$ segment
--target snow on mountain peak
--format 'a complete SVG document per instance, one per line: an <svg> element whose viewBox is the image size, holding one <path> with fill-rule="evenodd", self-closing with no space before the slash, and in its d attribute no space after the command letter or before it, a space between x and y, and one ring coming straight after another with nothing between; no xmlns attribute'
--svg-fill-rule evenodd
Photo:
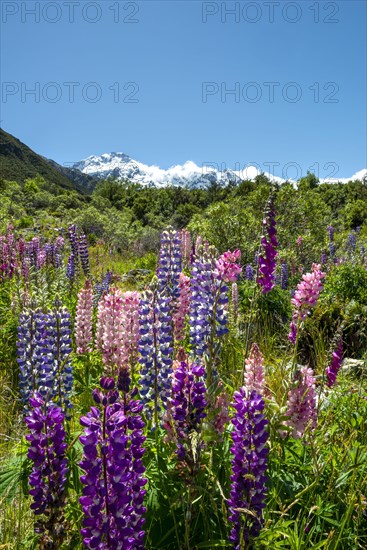
<svg viewBox="0 0 367 550"><path fill-rule="evenodd" d="M218 170L215 164L199 166L194 162L189 160L181 165L175 165L167 169L163 169L155 165L147 165L135 160L121 152L112 152L96 156L92 155L72 166L84 173L100 179L106 179L110 177L120 180L127 180L144 185L160 187L170 185L182 186L191 188L200 187L206 187L213 182L222 185L226 185L230 183L238 183L245 179L253 180L261 173L256 166L248 166L241 171L237 171L228 169ZM320 179L320 183L333 183L339 181L345 183L352 179L363 179L367 174L367 170L363 169L350 178L338 178ZM270 180L281 183L286 180L264 172Z"/></svg>

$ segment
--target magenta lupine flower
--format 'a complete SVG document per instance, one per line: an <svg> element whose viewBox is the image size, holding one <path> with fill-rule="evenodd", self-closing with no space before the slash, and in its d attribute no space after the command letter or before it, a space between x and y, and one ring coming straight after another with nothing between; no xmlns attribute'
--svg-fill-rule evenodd
<svg viewBox="0 0 367 550"><path fill-rule="evenodd" d="M130 366L133 367L137 360L139 337L139 318L140 296L139 292L135 291L128 291L123 294L122 319L122 334L121 332L122 340L121 344L122 350L123 360L126 367Z"/></svg>
<svg viewBox="0 0 367 550"><path fill-rule="evenodd" d="M304 321L309 313L311 308L315 307L317 303L320 294L323 289L322 280L325 276L325 273L321 271L321 265L313 263L312 268L312 273L307 273L302 276L302 281L298 284L297 289L292 300L291 301L294 307L294 310L290 327L290 332L288 336L289 340L295 345L297 335L299 322Z"/></svg>
<svg viewBox="0 0 367 550"><path fill-rule="evenodd" d="M277 232L276 227L274 201L272 196L268 201L268 205L263 224L264 233L261 239L261 243L262 251L258 259L258 271L257 282L262 288L262 293L265 294L271 291L275 285L275 275L276 263L275 259L277 255L276 247L279 245L276 237Z"/></svg>
<svg viewBox="0 0 367 550"><path fill-rule="evenodd" d="M145 509L143 505L145 492L143 488L147 481L144 477L145 468L141 460L144 453L143 445L145 438L143 434L144 424L140 415L143 406L126 395L123 404L119 399L119 393L115 388L115 381L110 378L101 378L102 391L95 390L92 397L98 406L92 407L89 413L79 420L84 428L84 435L80 437L84 453L80 466L86 473L80 477L83 487L83 496L79 499L84 513L82 534L85 547L92 550L114 549L119 550L139 550L143 548L144 533L143 529Z"/></svg>
<svg viewBox="0 0 367 550"><path fill-rule="evenodd" d="M91 351L92 333L93 300L93 291L91 283L88 279L83 287L78 294L78 299L76 311L75 330L76 350L78 354L83 354Z"/></svg>
<svg viewBox="0 0 367 550"><path fill-rule="evenodd" d="M114 367L121 368L125 363L125 359L121 343L123 331L123 294L118 288L112 288L109 293L103 296L100 301L98 306L97 323L97 348L102 351L102 360L108 371L114 372Z"/></svg>
<svg viewBox="0 0 367 550"><path fill-rule="evenodd" d="M190 304L190 278L181 272L179 280L179 297L177 301L177 307L173 315L174 331L174 337L176 341L180 341L185 338L185 334L184 330L186 317L188 313Z"/></svg>
<svg viewBox="0 0 367 550"><path fill-rule="evenodd" d="M33 499L31 507L35 515L40 517L35 526L36 533L41 535L40 548L60 548L65 532L65 527L63 523L63 507L65 503L65 486L68 470L67 460L65 454L67 446L65 442L66 433L63 425L64 415L61 409L53 403L46 403L40 395L36 393L30 400L31 409L25 419L29 432L25 438L29 442L28 457L34 464L29 479L30 488L29 493Z"/></svg>
<svg viewBox="0 0 367 550"><path fill-rule="evenodd" d="M317 424L317 407L315 386L316 382L314 374L311 368L305 367L301 367L300 371L296 371L294 385L288 393L287 406L287 410L286 415L288 419L285 424L292 429L291 435L296 439L301 438L307 428L314 430Z"/></svg>
<svg viewBox="0 0 367 550"><path fill-rule="evenodd" d="M303 240L302 236L298 236L297 239L296 243L298 244L296 245L300 247L302 245L303 241Z"/></svg>
<svg viewBox="0 0 367 550"><path fill-rule="evenodd" d="M249 357L245 361L245 385L247 390L249 394L253 391L260 395L263 395L264 389L264 358L257 344L253 342L250 352Z"/></svg>
<svg viewBox="0 0 367 550"><path fill-rule="evenodd" d="M343 342L342 337L339 337L336 347L332 353L332 357L331 364L326 368L327 384L330 388L335 384L338 372L341 367L343 359Z"/></svg>
<svg viewBox="0 0 367 550"><path fill-rule="evenodd" d="M10 223L7 227L7 231L5 236L0 236L0 275L1 279L12 278L16 265L16 256L15 237L13 232L14 228Z"/></svg>
<svg viewBox="0 0 367 550"><path fill-rule="evenodd" d="M266 488L265 484L267 480L265 473L267 466L267 458L268 450L265 446L269 435L266 430L267 422L263 414L264 406L264 400L253 390L250 395L243 386L239 391L235 391L233 405L235 412L232 422L233 424L231 453L233 453L230 497L228 501L230 514L229 519L233 524L230 537L234 549L239 550L245 547L246 542L259 535L263 523L262 512L265 506Z"/></svg>
<svg viewBox="0 0 367 550"><path fill-rule="evenodd" d="M237 249L232 252L229 250L221 255L216 262L216 272L221 280L227 283L237 281L242 271L242 267L237 263L241 256L241 251Z"/></svg>
<svg viewBox="0 0 367 550"><path fill-rule="evenodd" d="M206 405L206 388L203 379L204 373L204 369L201 365L190 364L181 361L174 371L173 375L172 390L172 396L168 401L168 408L169 412L168 419L166 418L165 426L169 434L176 444L176 454L179 460L185 460L191 462L192 458L191 445L191 437L193 432L199 432L202 419L206 417L205 409Z"/></svg>

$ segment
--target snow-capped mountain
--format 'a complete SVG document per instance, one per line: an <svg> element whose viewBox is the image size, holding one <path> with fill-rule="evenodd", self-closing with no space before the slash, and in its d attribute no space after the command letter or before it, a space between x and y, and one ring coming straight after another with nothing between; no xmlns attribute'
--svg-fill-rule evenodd
<svg viewBox="0 0 367 550"><path fill-rule="evenodd" d="M208 165L200 167L190 160L181 165L173 166L165 170L153 165L149 166L133 159L123 153L106 153L99 156L91 156L74 164L72 168L99 179L114 178L120 180L127 180L144 185L161 187L169 185L183 186L191 188L204 187L212 183L223 185L230 183L238 183L245 179L253 180L261 173L257 167L253 166L247 167L241 171L227 169L219 170L213 166ZM352 179L361 179L367 175L367 168L358 172L350 178L339 178L320 179L321 183L341 181L345 183ZM284 179L264 172L266 176L274 182L283 183Z"/></svg>

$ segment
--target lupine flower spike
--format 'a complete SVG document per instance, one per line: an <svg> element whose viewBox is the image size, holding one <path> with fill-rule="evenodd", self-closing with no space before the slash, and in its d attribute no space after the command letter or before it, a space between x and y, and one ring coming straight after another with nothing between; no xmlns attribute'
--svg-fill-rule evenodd
<svg viewBox="0 0 367 550"><path fill-rule="evenodd" d="M179 363L173 374L172 393L168 407L169 413L165 425L170 440L174 440L176 444L176 453L179 460L186 460L192 468L195 462L192 449L192 436L194 432L198 432L201 424L202 419L206 416L205 410L206 404L205 396L206 390L203 379L204 367L193 364L190 365L184 361ZM200 449L200 445L195 447L197 453Z"/></svg>
<svg viewBox="0 0 367 550"><path fill-rule="evenodd" d="M33 463L33 468L29 478L31 488L29 492L33 499L31 507L34 513L39 519L35 526L36 533L40 535L39 548L44 550L49 549L55 550L61 548L61 544L66 532L63 517L63 508L65 504L65 486L68 469L67 460L65 456L66 447L65 438L66 434L63 425L64 415L61 409L53 403L46 403L40 394L36 393L30 400L30 411L25 419L29 432L25 438L29 442L28 457Z"/></svg>
<svg viewBox="0 0 367 550"><path fill-rule="evenodd" d="M93 406L88 414L80 419L81 425L85 428L84 433L80 438L84 453L80 466L86 473L80 477L83 487L83 496L79 499L84 513L82 533L85 548L92 549L141 550L144 546L143 542L144 534L143 528L145 508L143 504L145 492L143 488L147 481L143 476L145 469L141 460L144 453L143 443L145 439L142 432L144 424L140 416L142 405L126 396L123 405L119 399L119 393L112 378L103 377L101 381L101 390L94 390L93 398L97 406Z"/></svg>
<svg viewBox="0 0 367 550"><path fill-rule="evenodd" d="M77 350L76 350L78 354L84 354L91 350L92 334L93 299L93 292L91 283L87 280L83 288L79 291L77 306L75 324L75 335Z"/></svg>
<svg viewBox="0 0 367 550"><path fill-rule="evenodd" d="M239 391L235 391L233 405L235 410L232 422L233 426L231 454L233 453L230 498L228 502L230 515L229 519L233 525L230 537L234 549L239 550L245 548L246 543L259 535L263 523L262 512L265 506L266 488L265 484L267 480L265 473L267 466L267 458L268 450L265 446L269 435L266 430L267 422L263 414L264 402L260 395L253 391L248 394L246 388L242 387Z"/></svg>
<svg viewBox="0 0 367 550"><path fill-rule="evenodd" d="M342 337L339 337L336 347L332 353L332 359L330 365L326 368L327 384L330 388L335 384L338 372L341 368L343 357L343 342Z"/></svg>
<svg viewBox="0 0 367 550"><path fill-rule="evenodd" d="M251 391L256 391L256 394L263 395L264 389L264 358L257 344L253 342L250 352L249 357L245 361L245 385L248 393L251 393Z"/></svg>
<svg viewBox="0 0 367 550"><path fill-rule="evenodd" d="M276 227L274 200L272 196L269 200L263 223L263 235L261 239L261 245L262 249L261 254L258 259L258 273L257 282L262 288L262 293L265 294L271 291L275 284L275 273L276 263L275 259L277 255L276 249L278 245L276 236L277 232Z"/></svg>
<svg viewBox="0 0 367 550"><path fill-rule="evenodd" d="M318 264L312 264L312 273L308 273L302 276L302 281L298 285L293 299L291 300L294 308L290 330L288 337L291 342L295 345L299 324L300 322L305 320L311 309L316 306L320 294L323 289L322 280L325 276L325 273L321 271L321 266Z"/></svg>
<svg viewBox="0 0 367 550"><path fill-rule="evenodd" d="M294 385L290 390L288 394L287 407L286 415L288 419L285 424L292 429L291 435L296 439L301 438L307 428L312 430L316 428L317 422L316 394L315 387L316 381L312 369L307 367L302 367L295 375Z"/></svg>

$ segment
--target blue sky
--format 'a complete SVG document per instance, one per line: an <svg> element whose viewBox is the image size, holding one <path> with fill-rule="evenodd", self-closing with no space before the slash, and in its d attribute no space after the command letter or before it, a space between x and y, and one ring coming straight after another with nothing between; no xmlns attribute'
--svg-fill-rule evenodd
<svg viewBox="0 0 367 550"><path fill-rule="evenodd" d="M3 128L16 136L36 151L65 165L94 154L121 151L142 162L164 168L190 160L199 165L215 163L220 167L239 169L254 163L266 171L273 162L275 175L293 177L310 169L322 177L330 175L346 177L367 166L366 111L366 1L260 1L154 1L134 2L119 0L2 1L1 118Z"/></svg>

